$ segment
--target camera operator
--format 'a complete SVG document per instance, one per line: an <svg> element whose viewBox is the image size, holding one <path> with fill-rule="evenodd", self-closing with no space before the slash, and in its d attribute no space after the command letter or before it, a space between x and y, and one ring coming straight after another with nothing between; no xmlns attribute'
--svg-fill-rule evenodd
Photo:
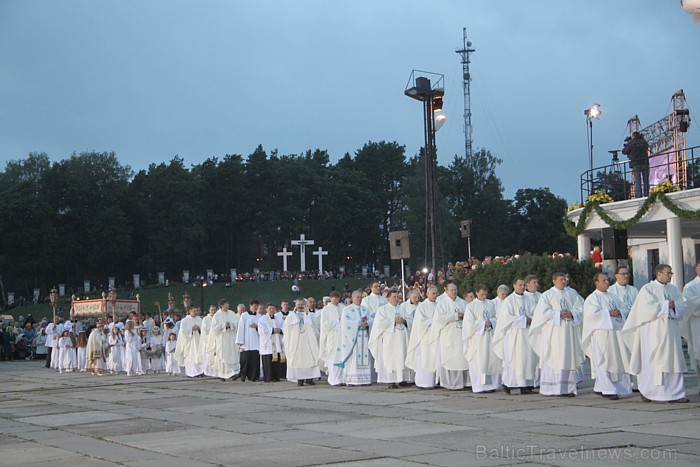
<svg viewBox="0 0 700 467"><path fill-rule="evenodd" d="M635 198L646 197L649 193L649 162L648 155L649 147L641 132L633 132L632 137L625 140L625 145L621 152L628 157L630 167L634 181L634 192Z"/></svg>

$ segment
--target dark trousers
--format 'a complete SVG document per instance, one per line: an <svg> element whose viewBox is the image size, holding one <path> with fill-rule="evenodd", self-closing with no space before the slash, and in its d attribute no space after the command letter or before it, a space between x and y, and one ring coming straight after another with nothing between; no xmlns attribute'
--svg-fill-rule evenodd
<svg viewBox="0 0 700 467"><path fill-rule="evenodd" d="M48 346L46 347L47 351L46 362L45 366L46 368L50 368L51 359L52 353L52 347L48 347Z"/></svg>
<svg viewBox="0 0 700 467"><path fill-rule="evenodd" d="M267 355L261 355L264 377L264 382L276 381L280 381L280 365L279 360L274 362L273 361L273 354Z"/></svg>
<svg viewBox="0 0 700 467"><path fill-rule="evenodd" d="M257 381L260 377L260 356L258 350L248 350L240 352L241 374L241 381L244 381L246 378L252 381Z"/></svg>

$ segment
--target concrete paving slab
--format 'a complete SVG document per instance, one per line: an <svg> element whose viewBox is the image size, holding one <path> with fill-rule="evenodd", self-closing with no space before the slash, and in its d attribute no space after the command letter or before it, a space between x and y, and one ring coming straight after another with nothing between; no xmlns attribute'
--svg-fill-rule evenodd
<svg viewBox="0 0 700 467"><path fill-rule="evenodd" d="M163 454L174 455L188 452L195 447L200 450L211 449L231 449L243 446L260 444L260 440L253 436L202 428L192 428L178 431L123 435L106 437L107 440L134 448L145 449Z"/></svg>
<svg viewBox="0 0 700 467"><path fill-rule="evenodd" d="M304 429L326 433L333 433L339 435L379 440L390 440L407 437L457 431L464 432L469 430L458 426L407 420L398 421L394 419L384 418L366 418L362 419L349 421L340 424L332 423L320 423L312 425L304 425Z"/></svg>
<svg viewBox="0 0 700 467"><path fill-rule="evenodd" d="M692 419L686 420L670 420L666 423L651 423L639 426L627 427L621 428L626 431L631 431L639 433L646 433L682 437L700 440L700 421L694 417ZM657 413L653 418L654 422L660 421Z"/></svg>
<svg viewBox="0 0 700 467"><path fill-rule="evenodd" d="M82 457L73 452L58 448L50 447L34 442L25 442L21 441L13 444L0 446L0 453L3 465L11 466L12 465L24 465L30 462L40 464L53 464L57 462L63 462L76 460Z"/></svg>
<svg viewBox="0 0 700 467"><path fill-rule="evenodd" d="M528 459L534 462L540 462L560 466L600 465L611 466L655 466L664 465L697 467L697 460L692 456L677 452L672 450L646 449L632 447L628 448L608 449L576 451L562 453L546 452L538 455L517 459L522 460Z"/></svg>
<svg viewBox="0 0 700 467"><path fill-rule="evenodd" d="M128 416L108 412L96 411L85 411L83 412L65 412L60 414L36 416L35 417L17 418L16 420L21 422L48 427L55 427L73 425L80 423L105 422L128 419Z"/></svg>
<svg viewBox="0 0 700 467"><path fill-rule="evenodd" d="M414 467L424 465L426 464L402 459L384 457L370 460L344 462L341 464L331 463L325 465L342 465L342 467Z"/></svg>
<svg viewBox="0 0 700 467"><path fill-rule="evenodd" d="M98 438L106 438L128 434L136 434L160 432L168 432L192 428L191 426L178 423L148 419L139 419L136 424L132 418L127 420L119 420L103 423L101 422L88 424L70 425L62 427L62 430Z"/></svg>

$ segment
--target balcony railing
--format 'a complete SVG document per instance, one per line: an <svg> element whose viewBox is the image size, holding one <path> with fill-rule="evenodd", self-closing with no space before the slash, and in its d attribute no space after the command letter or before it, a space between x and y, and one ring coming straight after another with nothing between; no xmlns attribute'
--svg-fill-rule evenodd
<svg viewBox="0 0 700 467"><path fill-rule="evenodd" d="M677 185L683 190L700 187L700 145L678 151L668 151L652 155L650 159L649 176L649 183L650 189L662 181L668 180ZM627 160L613 161L611 164L588 170L581 174L580 183L582 204L594 192L604 190L616 201L626 200L634 198L634 184L633 175Z"/></svg>

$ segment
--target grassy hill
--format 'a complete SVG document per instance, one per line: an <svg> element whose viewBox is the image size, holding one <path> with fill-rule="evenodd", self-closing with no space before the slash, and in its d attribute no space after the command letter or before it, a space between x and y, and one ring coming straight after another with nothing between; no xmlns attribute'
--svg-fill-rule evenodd
<svg viewBox="0 0 700 467"><path fill-rule="evenodd" d="M234 309L238 303L248 304L254 298L263 303L272 302L278 305L284 299L292 300L298 297L314 297L320 302L322 297L329 294L332 287L342 293L346 283L353 290L359 288L364 288L369 285L370 279L354 279L349 278L333 280L311 280L298 282L301 288L300 294L291 290L293 283L288 281L235 283L230 287L226 287L222 284L216 284L204 288L204 306L206 310L210 304L215 304L222 298L228 299ZM191 296L192 305L201 305L202 292L199 287L177 285L168 287L152 287L135 291L140 295L141 307L142 312L158 312L154 302L159 302L162 308L166 308L169 292L173 295L178 307L182 309L182 297L186 292ZM27 306L14 308L4 313L13 315L16 320L20 315L24 317L31 313L34 318L38 320L52 315L50 304L41 304L34 306ZM70 297L64 297L59 300L59 307L70 310ZM118 290L118 298L130 300L132 291ZM92 299L101 298L101 292L88 295Z"/></svg>

